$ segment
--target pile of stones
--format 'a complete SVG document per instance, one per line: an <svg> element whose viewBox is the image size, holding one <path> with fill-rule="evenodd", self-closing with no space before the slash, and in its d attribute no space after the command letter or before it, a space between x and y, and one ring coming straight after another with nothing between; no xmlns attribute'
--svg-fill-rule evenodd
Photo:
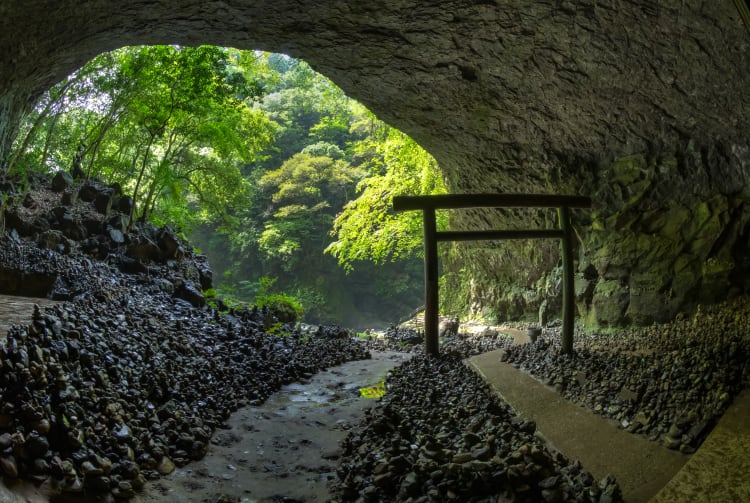
<svg viewBox="0 0 750 503"><path fill-rule="evenodd" d="M144 225L126 226L125 197L112 187L90 182L72 186L67 179L43 182L43 187L17 199L5 212L6 233L0 239L0 287L7 293L24 293L35 282L38 292L66 301L34 312L30 326L13 325L0 341L0 474L9 479L20 478L47 485L52 493L85 495L90 500L130 499L145 483L205 455L212 433L223 425L230 413L247 404L258 404L282 386L349 360L368 358L369 354L350 332L337 327L323 327L309 333L281 324L272 311L254 308L228 309L217 299L208 305L202 293L212 284L206 258L196 254L170 230ZM61 239L52 245L51 233ZM268 334L272 326L279 334Z"/></svg>
<svg viewBox="0 0 750 503"><path fill-rule="evenodd" d="M562 396L593 411L618 422L621 428L634 433L641 434L670 448L691 454L701 443L736 395L747 385L750 378L750 339L747 328L750 324L750 304L740 300L700 310L691 318L683 317L671 323L621 330L616 333L575 334L573 355L561 355L557 330L546 330L538 343L508 348L502 359L528 372L556 389Z"/></svg>
<svg viewBox="0 0 750 503"><path fill-rule="evenodd" d="M456 356L447 354L434 359L418 355L391 372L386 381L387 393L349 433L343 444L344 454L334 489L337 498L342 501L385 502L494 502L498 501L547 502L579 501L584 502L621 502L621 491L612 476L597 481L577 463L550 449L535 434L536 427L533 422L520 419L509 406L497 398L483 381Z"/></svg>
<svg viewBox="0 0 750 503"><path fill-rule="evenodd" d="M511 347L512 339L501 332L489 330L470 335L459 331L443 331L443 335L439 339L440 352L452 354L466 358L489 351ZM369 348L375 350L386 350L418 353L424 351L424 333L415 329L392 325L379 337L370 338L368 342Z"/></svg>
<svg viewBox="0 0 750 503"><path fill-rule="evenodd" d="M171 229L131 221L132 199L116 184L107 185L95 180L74 181L68 173L60 171L51 179L42 178L34 179L34 190L22 194L14 193L8 196L2 216L4 231L0 261L0 291L5 293L68 300L92 289L78 269L93 267L92 262L107 263L128 274L143 274L163 278L162 287L170 293L189 302L196 307L202 307L206 301L202 291L212 288L212 275L206 257L193 252L191 247Z"/></svg>
<svg viewBox="0 0 750 503"><path fill-rule="evenodd" d="M48 480L54 490L128 498L147 481L205 455L212 432L223 424L231 412L244 405L260 403L285 384L309 377L319 370L353 359L368 358L368 352L351 337L333 337L325 330L320 337L293 331L284 337L266 334L268 312L258 310L233 311L222 315L211 309L200 310L163 292L147 293L127 279L116 284L118 294L103 302L86 295L78 300L35 311L32 325L12 327L0 349L0 469L5 477L30 479L40 483Z"/></svg>

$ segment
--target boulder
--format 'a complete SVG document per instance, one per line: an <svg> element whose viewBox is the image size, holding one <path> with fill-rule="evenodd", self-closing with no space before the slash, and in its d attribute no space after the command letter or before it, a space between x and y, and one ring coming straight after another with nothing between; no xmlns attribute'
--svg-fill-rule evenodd
<svg viewBox="0 0 750 503"><path fill-rule="evenodd" d="M94 202L94 206L97 211L98 212L104 215L108 215L112 207L113 201L113 195L111 189L106 189L95 196Z"/></svg>
<svg viewBox="0 0 750 503"><path fill-rule="evenodd" d="M28 227L28 234L25 235L29 236L37 233L41 233L45 232L51 228L51 224L48 218L40 215L34 219L32 223Z"/></svg>
<svg viewBox="0 0 750 503"><path fill-rule="evenodd" d="M204 267L200 267L198 271L201 287L204 291L213 288L212 277L212 272L210 268Z"/></svg>
<svg viewBox="0 0 750 503"><path fill-rule="evenodd" d="M139 261L126 256L120 256L117 263L118 267L123 273L130 274L138 274L145 273L149 270L143 263Z"/></svg>
<svg viewBox="0 0 750 503"><path fill-rule="evenodd" d="M123 195L121 196L116 196L113 202L113 209L115 209L126 215L130 215L130 213L133 207L133 199L128 196Z"/></svg>
<svg viewBox="0 0 750 503"><path fill-rule="evenodd" d="M64 235L72 240L76 241L80 241L86 239L89 234L86 227L82 222L74 220L73 222L65 226L63 230Z"/></svg>
<svg viewBox="0 0 750 503"><path fill-rule="evenodd" d="M184 251L176 235L170 229L164 229L161 234L158 242L160 250L161 250L162 258L167 259L175 259L180 258L184 255Z"/></svg>
<svg viewBox="0 0 750 503"><path fill-rule="evenodd" d="M161 257L161 250L155 243L145 236L141 235L132 240L126 251L126 256L141 261L145 260L158 261Z"/></svg>
<svg viewBox="0 0 750 503"><path fill-rule="evenodd" d="M18 234L23 237L31 235L31 227L20 215L17 208L13 207L5 211L5 227L8 229L15 229ZM48 224L46 228L50 228Z"/></svg>
<svg viewBox="0 0 750 503"><path fill-rule="evenodd" d="M74 179L71 174L65 171L58 171L54 176L51 183L51 189L55 192L62 192L70 188L74 183Z"/></svg>
<svg viewBox="0 0 750 503"><path fill-rule="evenodd" d="M186 301L192 305L193 307L200 308L206 305L206 300L202 293L190 282L183 282L175 291L175 296Z"/></svg>
<svg viewBox="0 0 750 503"><path fill-rule="evenodd" d="M36 241L38 246L41 248L53 250L63 254L68 253L74 245L70 241L60 230L48 230L39 235Z"/></svg>
<svg viewBox="0 0 750 503"><path fill-rule="evenodd" d="M114 215L106 221L105 227L115 229L121 232L126 232L130 220L128 216L121 213L119 213Z"/></svg>
<svg viewBox="0 0 750 503"><path fill-rule="evenodd" d="M88 233L89 235L93 235L100 234L103 230L103 226L101 221L93 218L87 218L82 221L82 224Z"/></svg>
<svg viewBox="0 0 750 503"><path fill-rule="evenodd" d="M78 197L78 191L71 189L67 189L63 191L61 199L61 204L65 206L72 206L77 201Z"/></svg>
<svg viewBox="0 0 750 503"><path fill-rule="evenodd" d="M120 244L124 244L126 240L125 236L123 232L117 229L112 228L108 228L106 232L108 238L114 243L118 245Z"/></svg>
<svg viewBox="0 0 750 503"><path fill-rule="evenodd" d="M79 192L79 196L82 201L89 202L93 202L96 198L100 191L100 187L95 183L90 181L85 183L80 187Z"/></svg>

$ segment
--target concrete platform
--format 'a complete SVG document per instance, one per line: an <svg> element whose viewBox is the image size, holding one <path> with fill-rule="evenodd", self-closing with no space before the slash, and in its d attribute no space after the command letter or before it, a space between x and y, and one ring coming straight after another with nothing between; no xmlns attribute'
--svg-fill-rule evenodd
<svg viewBox="0 0 750 503"><path fill-rule="evenodd" d="M469 364L474 367L500 396L512 406L523 417L535 421L539 431L550 444L569 458L576 459L599 480L610 474L614 475L622 490L624 501L628 503L644 503L650 500L674 477L688 460L689 456L665 448L640 436L623 431L613 421L591 413L561 397L557 392L509 364L500 361L502 350L482 354L469 359ZM710 501L734 501L718 498ZM679 500L663 499L672 502Z"/></svg>
<svg viewBox="0 0 750 503"><path fill-rule="evenodd" d="M650 502L654 503L681 503L750 502L750 390L746 389L737 397L701 446L680 471Z"/></svg>

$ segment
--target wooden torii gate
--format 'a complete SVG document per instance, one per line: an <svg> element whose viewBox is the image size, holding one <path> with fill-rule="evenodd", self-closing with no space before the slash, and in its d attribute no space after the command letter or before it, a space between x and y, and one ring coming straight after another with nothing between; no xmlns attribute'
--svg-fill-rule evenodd
<svg viewBox="0 0 750 503"><path fill-rule="evenodd" d="M425 293L425 349L427 354L436 356L439 352L438 333L439 326L438 277L438 242L447 241L558 238L562 240L563 276L563 319L561 339L562 351L569 354L573 351L574 310L573 232L570 220L570 208L591 208L591 201L590 197L580 196L536 194L451 194L447 195L417 196L396 196L393 200L394 211L422 210L424 219ZM555 229L459 231L446 231L438 232L436 228L436 209L476 208L477 207L514 207L557 208L559 228Z"/></svg>

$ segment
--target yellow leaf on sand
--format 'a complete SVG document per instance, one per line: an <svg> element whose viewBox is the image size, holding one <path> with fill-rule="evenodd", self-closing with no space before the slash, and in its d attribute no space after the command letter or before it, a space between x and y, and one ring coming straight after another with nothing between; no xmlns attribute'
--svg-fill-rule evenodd
<svg viewBox="0 0 750 503"><path fill-rule="evenodd" d="M385 383L386 382L382 381L374 386L361 388L359 390L362 397L367 398L374 398L372 399L381 398L386 392L386 388Z"/></svg>

